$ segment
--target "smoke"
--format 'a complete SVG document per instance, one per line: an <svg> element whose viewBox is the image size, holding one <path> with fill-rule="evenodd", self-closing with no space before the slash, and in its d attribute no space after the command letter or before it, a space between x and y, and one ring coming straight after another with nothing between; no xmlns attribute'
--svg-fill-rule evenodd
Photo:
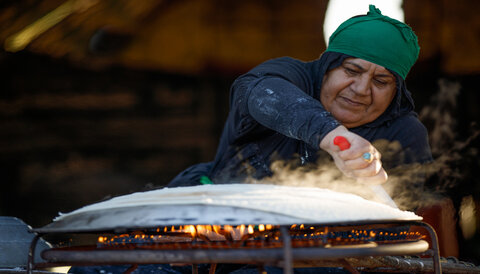
<svg viewBox="0 0 480 274"><path fill-rule="evenodd" d="M456 138L455 128L457 123L454 115L457 105L457 98L460 91L460 83L450 82L443 79L439 81L439 90L437 94L432 97L430 104L424 107L420 113L420 119L429 129L429 136L431 149L433 155L442 155L443 151L454 143Z"/></svg>
<svg viewBox="0 0 480 274"><path fill-rule="evenodd" d="M468 140L457 140L455 114L457 103L457 98L460 91L460 84L443 80L439 80L439 91L431 99L429 105L425 106L420 113L419 118L427 127L429 134L429 139L434 161L427 164L401 164L405 156L400 143L383 140L379 140L373 143L382 155L384 166L396 166L387 170L389 177L388 181L383 186L402 210L413 210L434 204L444 198L448 191L457 186L468 171L475 164L467 161L476 161L478 152L471 144L478 139L479 130L473 129ZM338 170L328 154L321 151L317 163L303 166L299 165L299 161L276 161L271 164L272 176L261 180L249 179L248 183L256 183L282 185L327 188L335 191L352 193L370 200L380 201L368 186L356 183L353 179L346 177Z"/></svg>
<svg viewBox="0 0 480 274"><path fill-rule="evenodd" d="M474 167L478 167L477 160L478 150L473 144L478 141L480 131L474 122L471 123L470 128L469 137L462 141L458 134L456 115L457 109L457 98L461 88L459 83L451 82L444 80L439 80L439 91L432 99L430 104L422 109L420 113L420 119L428 127L430 144L435 161L426 166L427 171L427 175L425 184L429 194L440 196L444 196L450 190L459 186L461 182L470 177L478 177L474 175L470 176L473 171Z"/></svg>
<svg viewBox="0 0 480 274"><path fill-rule="evenodd" d="M451 190L459 186L468 176L476 164L478 152L473 143L478 140L479 131L473 122L471 128L470 137L465 140L460 140L457 127L457 101L461 88L459 83L441 79L438 83L439 89L426 106L420 111L419 118L428 129L430 145L434 161L426 164L399 165L389 171L389 178L388 182L390 193L400 208L412 210L436 204L447 196ZM402 159L401 146L392 144L374 144L382 154L382 159Z"/></svg>
<svg viewBox="0 0 480 274"><path fill-rule="evenodd" d="M358 184L355 180L344 176L340 170L335 165L328 154L320 151L321 154L317 163L304 165L303 166L299 165L299 161L294 160L288 161L278 160L272 163L271 168L273 175L267 178L259 180L249 178L248 183L269 184L293 186L324 188L339 192L345 192L355 194L370 200L375 200L375 195L371 190L363 185Z"/></svg>

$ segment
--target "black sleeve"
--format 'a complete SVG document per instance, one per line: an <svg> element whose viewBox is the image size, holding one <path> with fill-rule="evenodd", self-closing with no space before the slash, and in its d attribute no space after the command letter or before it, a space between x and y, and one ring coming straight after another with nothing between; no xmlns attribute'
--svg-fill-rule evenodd
<svg viewBox="0 0 480 274"><path fill-rule="evenodd" d="M421 163L425 163L433 161L429 143L428 138L428 133L425 127L418 119L415 115L412 114L399 119L397 127L400 129L398 134L398 138L400 141L405 152L405 156L404 163L412 163L416 162Z"/></svg>
<svg viewBox="0 0 480 274"><path fill-rule="evenodd" d="M307 70L298 63L290 59L281 59L264 63L243 76L236 80L232 87L231 100L231 108L237 110L240 121L238 130L243 132L247 124L255 122L289 137L301 140L318 149L319 143L327 133L340 125L324 108L319 101L311 96L316 92Z"/></svg>
<svg viewBox="0 0 480 274"><path fill-rule="evenodd" d="M418 163L427 163L433 161L433 160L428 140L428 133L424 125L419 120L413 112L395 120L386 130L389 133L381 137L375 139L380 140L373 144L382 152L382 161L385 168L389 169L407 164ZM381 139L388 140L385 144Z"/></svg>

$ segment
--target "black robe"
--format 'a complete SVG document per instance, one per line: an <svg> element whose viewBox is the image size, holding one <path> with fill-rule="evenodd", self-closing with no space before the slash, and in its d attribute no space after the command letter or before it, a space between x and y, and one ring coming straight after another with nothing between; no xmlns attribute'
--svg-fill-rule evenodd
<svg viewBox="0 0 480 274"><path fill-rule="evenodd" d="M270 164L275 160L286 160L298 158L300 165L317 162L320 142L326 134L340 125L330 113L326 111L320 102L320 92L323 76L328 70L338 67L348 55L334 52L326 52L317 60L306 62L287 57L273 59L263 63L236 79L231 88L229 116L226 121L214 161L195 165L182 172L170 182L169 187L195 185L199 184L200 176L207 176L215 183L240 183L248 176L258 179L272 175ZM349 130L372 142L382 139L392 142L396 141L401 145L402 153L393 161L384 161L384 167L388 169L401 164L424 163L432 160L427 131L415 113L413 101L403 79L396 72L391 71L396 77L397 92L390 105L380 117L369 123Z"/></svg>

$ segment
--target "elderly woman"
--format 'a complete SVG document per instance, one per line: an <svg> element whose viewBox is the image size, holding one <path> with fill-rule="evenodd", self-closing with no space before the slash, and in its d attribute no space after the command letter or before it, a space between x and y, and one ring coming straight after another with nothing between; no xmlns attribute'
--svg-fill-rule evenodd
<svg viewBox="0 0 480 274"><path fill-rule="evenodd" d="M270 165L273 160L281 159L286 160L298 158L301 165L316 162L320 150L328 152L333 158L337 167L346 175L368 183L379 184L386 181L387 175L382 166L380 154L371 143L376 140L398 141L402 147L405 164L416 162L424 163L432 159L425 128L416 116L412 99L405 86L405 77L418 57L419 49L417 38L411 29L403 23L382 15L372 4L367 15L352 18L343 23L330 38L328 48L317 61L305 62L286 57L267 61L241 76L233 84L231 90L230 112L223 131L216 156L213 162L198 164L187 169L174 178L168 186L187 186L210 183L230 183L242 181L247 177L261 178L272 175ZM161 265L162 271L155 265L145 265L139 268L139 272L178 273L191 273L191 267ZM71 273L91 273L97 271L122 272L127 267L77 267L71 269ZM333 143L336 136L344 136L351 146L343 151ZM248 266L235 273L248 273ZM346 273L333 269L325 273ZM322 273L319 268L306 273ZM227 266L232 271L242 266Z"/></svg>
<svg viewBox="0 0 480 274"><path fill-rule="evenodd" d="M391 142L398 141L401 145L405 164L416 162L423 163L432 160L426 129L418 119L410 93L406 88L405 79L410 69L418 58L419 48L416 36L408 25L381 14L380 10L371 5L368 14L351 18L340 25L330 38L328 48L317 61L305 62L287 57L269 60L236 79L231 88L230 112L223 131L217 153L214 161L193 166L178 175L168 186L194 185L202 183L219 183L238 182L249 176L260 178L272 175L270 167L273 160L300 158L300 164L313 163L317 160L319 150L324 150L332 156L337 167L346 175L368 183L379 184L387 181L387 175L381 163L381 155L371 143L376 140L385 139ZM350 148L342 151L333 141L336 136L344 136L350 144Z"/></svg>

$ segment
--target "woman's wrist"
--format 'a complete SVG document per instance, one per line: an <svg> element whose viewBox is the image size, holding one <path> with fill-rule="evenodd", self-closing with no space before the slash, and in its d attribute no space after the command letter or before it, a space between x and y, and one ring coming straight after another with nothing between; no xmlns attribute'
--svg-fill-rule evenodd
<svg viewBox="0 0 480 274"><path fill-rule="evenodd" d="M339 136L348 135L349 133L348 129L342 125L340 125L325 135L323 139L321 140L319 145L320 149L322 149L328 152L328 151L335 150L335 145L334 147L333 141L336 136Z"/></svg>

